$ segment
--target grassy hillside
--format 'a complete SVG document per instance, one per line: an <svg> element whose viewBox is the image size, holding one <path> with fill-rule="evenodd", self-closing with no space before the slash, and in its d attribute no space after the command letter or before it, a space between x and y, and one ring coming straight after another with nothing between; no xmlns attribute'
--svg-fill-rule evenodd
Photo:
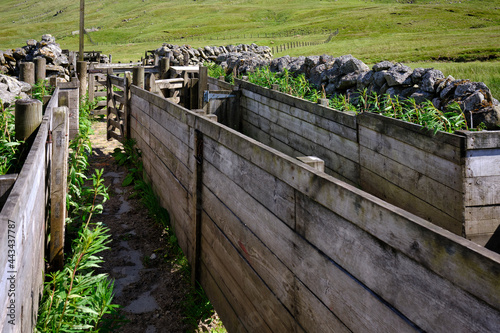
<svg viewBox="0 0 500 333"><path fill-rule="evenodd" d="M500 3L496 0L429 1L423 0L374 0L370 1L356 0L191 0L86 0L86 28L99 27L100 31L90 33L94 45L86 37L86 50L100 50L113 55L115 61L138 60L146 50L157 48L163 42L201 46L215 44L220 45L255 42L260 45L274 46L293 41L325 41L331 32L337 29L340 33L328 43L312 47L304 47L288 50L284 54L297 55L330 54L335 56L350 54L369 64L382 60L404 62L441 61L445 60L464 61L494 59L500 56ZM39 39L46 32L54 35L63 48L78 49L78 35L72 35L72 31L78 30L79 18L79 0L1 0L0 7L0 49L23 46L27 38ZM500 65L495 60L490 67L494 70Z"/></svg>

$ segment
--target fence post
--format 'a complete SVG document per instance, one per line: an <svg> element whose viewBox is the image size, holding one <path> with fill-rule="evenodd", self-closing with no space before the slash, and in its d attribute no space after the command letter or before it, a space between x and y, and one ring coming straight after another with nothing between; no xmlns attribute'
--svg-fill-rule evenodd
<svg viewBox="0 0 500 333"><path fill-rule="evenodd" d="M22 62L24 63L20 63L20 81L23 81L32 85L35 84L35 67L33 62Z"/></svg>
<svg viewBox="0 0 500 333"><path fill-rule="evenodd" d="M77 73L80 84L79 89L79 97L80 99L86 95L87 91L87 62L85 61L78 61L77 64Z"/></svg>
<svg viewBox="0 0 500 333"><path fill-rule="evenodd" d="M133 84L143 89L144 89L144 68L143 66L133 67Z"/></svg>
<svg viewBox="0 0 500 333"><path fill-rule="evenodd" d="M195 168L194 172L195 178L195 186L193 202L195 210L194 208L193 239L194 251L193 251L191 279L192 286L196 287L196 283L199 279L200 273L201 241L201 236L202 204L203 170L203 149L204 145L203 140L203 134L200 130L195 130Z"/></svg>
<svg viewBox="0 0 500 333"><path fill-rule="evenodd" d="M168 57L161 58L159 62L159 71L160 79L165 79L168 71L169 71L170 67L170 57L166 56Z"/></svg>
<svg viewBox="0 0 500 333"><path fill-rule="evenodd" d="M17 140L24 141L28 139L38 127L42 120L42 107L43 105L41 101L34 99L21 99L15 101L15 136Z"/></svg>
<svg viewBox="0 0 500 333"><path fill-rule="evenodd" d="M66 207L67 171L68 147L68 129L69 125L68 118L68 107L58 107L53 109L52 126L52 138L53 142L52 146L51 177L50 197L51 203L51 216L50 221L51 235L49 257L49 262L54 270L58 270L62 269L64 262L64 241L65 229Z"/></svg>
<svg viewBox="0 0 500 333"><path fill-rule="evenodd" d="M124 113L123 126L124 129L123 138L124 141L130 139L130 100L131 98L130 87L132 83L132 79L131 72L126 71L124 76L125 80L124 94L123 109Z"/></svg>
<svg viewBox="0 0 500 333"><path fill-rule="evenodd" d="M43 57L38 57L36 58L35 59L35 81L37 82L43 80L45 80L46 76L46 59Z"/></svg>

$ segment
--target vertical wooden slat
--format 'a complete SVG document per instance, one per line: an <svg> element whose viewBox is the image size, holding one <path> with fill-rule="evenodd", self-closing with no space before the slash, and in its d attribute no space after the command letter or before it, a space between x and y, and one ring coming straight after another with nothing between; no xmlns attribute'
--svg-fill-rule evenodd
<svg viewBox="0 0 500 333"><path fill-rule="evenodd" d="M193 227L193 244L194 248L192 261L192 268L191 282L194 288L196 286L196 282L199 281L200 275L201 238L201 229L202 211L203 207L202 205L203 169L203 133L195 129L195 168L194 173L195 177L194 182L195 182L193 204L194 202L194 213L195 211Z"/></svg>
<svg viewBox="0 0 500 333"><path fill-rule="evenodd" d="M53 110L52 151L51 193L51 202L52 212L50 221L51 235L49 259L51 266L55 269L62 269L64 260L64 241L66 209L67 168L68 140L68 107L59 107Z"/></svg>

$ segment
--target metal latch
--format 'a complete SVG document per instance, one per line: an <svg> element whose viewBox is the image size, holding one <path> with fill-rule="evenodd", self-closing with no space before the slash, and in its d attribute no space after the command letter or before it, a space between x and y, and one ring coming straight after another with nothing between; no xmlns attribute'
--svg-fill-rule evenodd
<svg viewBox="0 0 500 333"><path fill-rule="evenodd" d="M237 96L231 92L233 91L210 91L206 90L205 92L204 90L204 102L208 102L213 99L220 99L233 98Z"/></svg>

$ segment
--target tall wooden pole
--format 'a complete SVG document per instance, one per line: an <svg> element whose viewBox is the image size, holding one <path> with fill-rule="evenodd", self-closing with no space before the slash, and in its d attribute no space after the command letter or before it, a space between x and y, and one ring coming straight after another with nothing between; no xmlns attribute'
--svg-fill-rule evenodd
<svg viewBox="0 0 500 333"><path fill-rule="evenodd" d="M80 0L80 18L79 37L79 61L84 61L84 32L85 34L84 27L84 14L85 0Z"/></svg>

